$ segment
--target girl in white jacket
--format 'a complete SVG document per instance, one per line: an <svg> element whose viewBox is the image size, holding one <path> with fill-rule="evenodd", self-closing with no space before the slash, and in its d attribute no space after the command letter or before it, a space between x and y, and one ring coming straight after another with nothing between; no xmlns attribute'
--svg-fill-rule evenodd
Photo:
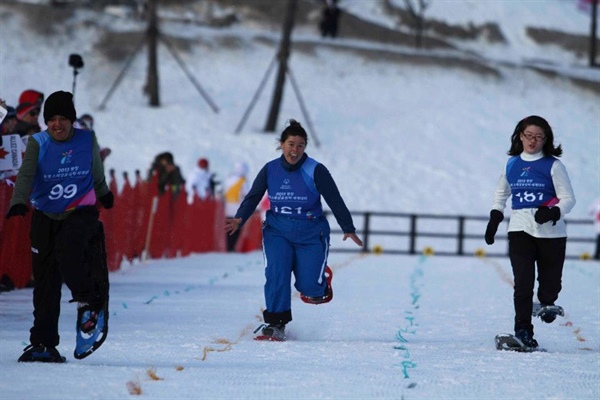
<svg viewBox="0 0 600 400"><path fill-rule="evenodd" d="M565 258L567 236L564 217L575 206L575 198L567 172L563 164L557 159L562 153L561 145L554 147L554 137L551 127L544 118L537 116L529 116L520 121L512 134L508 160L498 183L485 236L486 244L493 244L496 231L504 217L503 212L508 198L512 195L511 206L512 210L508 228L509 254L514 277L515 336L521 340L525 346L534 348L539 345L533 337L532 315L533 307L533 295L537 262L538 286L537 297L542 307L553 306L561 289L562 271ZM556 318L555 314L550 313L540 316L544 322L551 323Z"/></svg>

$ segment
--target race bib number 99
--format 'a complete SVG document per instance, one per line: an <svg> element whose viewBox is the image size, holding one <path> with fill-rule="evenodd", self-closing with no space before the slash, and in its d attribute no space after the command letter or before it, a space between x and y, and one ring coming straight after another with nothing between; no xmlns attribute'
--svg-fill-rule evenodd
<svg viewBox="0 0 600 400"><path fill-rule="evenodd" d="M69 199L74 197L77 193L77 185L73 184L70 184L65 187L64 188L61 184L57 184L52 188L48 197L51 200L57 200L62 198Z"/></svg>

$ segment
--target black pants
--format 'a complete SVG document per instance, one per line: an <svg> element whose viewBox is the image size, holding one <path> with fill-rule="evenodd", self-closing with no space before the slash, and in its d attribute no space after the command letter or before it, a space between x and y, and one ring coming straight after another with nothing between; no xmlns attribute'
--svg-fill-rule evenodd
<svg viewBox="0 0 600 400"><path fill-rule="evenodd" d="M91 274L90 249L94 238L98 230L98 210L94 207L84 207L73 212L67 219L60 221L51 219L37 209L33 211L30 235L32 250L32 263L34 282L33 300L34 310L34 324L30 331L30 340L32 344L43 344L47 346L55 346L59 344L58 324L60 312L61 290L63 281L71 291L73 301L95 304L101 301Z"/></svg>
<svg viewBox="0 0 600 400"><path fill-rule="evenodd" d="M556 301L561 290L562 273L566 249L566 238L540 239L523 232L509 232L509 255L512 267L514 279L514 285L515 331L521 328L527 328L533 335L532 314L532 307L537 261L538 286L537 297L541 304L552 305Z"/></svg>

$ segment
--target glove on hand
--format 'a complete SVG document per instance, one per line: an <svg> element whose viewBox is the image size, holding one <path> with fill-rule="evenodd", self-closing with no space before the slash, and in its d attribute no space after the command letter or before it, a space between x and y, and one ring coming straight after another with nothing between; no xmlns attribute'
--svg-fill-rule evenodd
<svg viewBox="0 0 600 400"><path fill-rule="evenodd" d="M6 219L8 219L14 216L25 216L28 211L29 211L28 207L24 204L16 204L11 207L6 215Z"/></svg>
<svg viewBox="0 0 600 400"><path fill-rule="evenodd" d="M98 199L100 203L104 206L105 209L110 209L113 207L114 203L114 197L113 193L110 191L108 193L102 196Z"/></svg>
<svg viewBox="0 0 600 400"><path fill-rule="evenodd" d="M486 229L485 236L485 242L489 245L494 244L494 238L498 228L499 224L503 221L504 218L503 213L495 209L490 211L490 218Z"/></svg>
<svg viewBox="0 0 600 400"><path fill-rule="evenodd" d="M535 220L538 224L542 224L553 220L553 225L556 225L556 221L559 220L561 215L559 207L554 207L550 208L546 206L541 206L543 207L539 207L534 216Z"/></svg>

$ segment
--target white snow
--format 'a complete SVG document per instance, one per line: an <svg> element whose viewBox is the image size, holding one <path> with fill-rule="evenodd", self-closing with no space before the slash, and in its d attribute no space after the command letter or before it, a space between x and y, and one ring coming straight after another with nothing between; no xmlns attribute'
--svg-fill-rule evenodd
<svg viewBox="0 0 600 400"><path fill-rule="evenodd" d="M0 294L0 399L242 398L353 398L594 399L600 397L600 275L597 261L566 261L560 302L567 314L549 326L535 321L535 336L548 353L518 354L499 352L493 346L494 334L512 331L512 275L508 259L371 255L332 253L329 262L334 271L334 301L315 307L293 298L293 321L288 325L290 340L284 343L264 343L251 340L264 306L262 254L210 254L138 263L111 274L110 332L107 341L96 353L81 361L73 359L75 311L64 288L59 351L69 359L66 365L30 365L15 362L27 342L32 319L31 289ZM538 46L524 37L524 26L548 27L586 36L590 17L578 9L575 0L485 1L432 1L430 16L453 23L497 22L509 39L509 45L464 44L464 50L477 51L477 57L461 52L431 52L343 39L321 41L314 30L299 26L293 37L300 42L289 63L293 71L321 146L317 148L313 137L306 152L329 168L350 210L487 216L514 126L523 116L537 114L547 118L564 150L562 161L568 169L578 202L569 218L586 219L588 205L600 195L600 97L597 92L581 88L565 77L577 76L600 82L600 70L586 68L587 60L554 46ZM224 179L237 159L247 161L254 176L266 161L278 156L276 139L287 118L295 118L307 125L288 82L276 132L263 133L274 84L274 71L241 134L233 133L277 50L280 32L244 25L216 31L208 28L170 25L161 28L170 34L195 38L195 46L180 55L221 110L214 114L164 47L159 48L161 108L151 108L142 93L146 69L145 51L137 57L103 112L97 109L125 63L110 63L93 47L101 32L82 21L75 32L38 36L21 14L8 14L9 5L0 3L0 96L14 105L22 89L34 88L49 94L56 90L71 90L73 75L67 64L68 54L79 52L87 63L77 78L76 105L79 113L93 113L100 143L113 149L105 167L121 172L146 171L156 153L171 150L185 175L201 156L210 160L212 170ZM451 64L411 63L410 57L476 59L499 74L477 74ZM342 0L340 6L391 27L375 1ZM136 26L110 17L114 29L132 30ZM108 23L93 13L77 12L74 17ZM559 73L556 77L540 74L525 66L532 65ZM332 250L349 247L336 235L332 236ZM568 243L579 251L592 252L591 245ZM130 384L138 385L142 395L129 394ZM438 249L441 242L424 243Z"/></svg>
<svg viewBox="0 0 600 400"><path fill-rule="evenodd" d="M560 302L567 314L549 326L535 320L535 336L548 353L519 354L496 351L492 340L498 332L512 332L512 293L510 265L507 259L490 259L332 254L334 300L321 306L303 304L296 294L292 302L294 320L287 327L290 338L286 343L254 342L252 331L259 326L263 300L263 264L261 252L239 255L205 254L182 259L149 261L111 274L110 332L104 346L82 361L73 359L75 307L65 302L71 295L64 289L60 351L69 359L66 365L18 364L16 360L26 343L31 320L31 289L2 293L0 369L2 399L112 399L133 398L126 385L136 383L142 391L140 398L161 399L189 398L294 399L421 399L439 398L504 399L515 398L594 399L600 392L599 275L597 264L580 261L566 262ZM151 379L152 372L161 380Z"/></svg>

